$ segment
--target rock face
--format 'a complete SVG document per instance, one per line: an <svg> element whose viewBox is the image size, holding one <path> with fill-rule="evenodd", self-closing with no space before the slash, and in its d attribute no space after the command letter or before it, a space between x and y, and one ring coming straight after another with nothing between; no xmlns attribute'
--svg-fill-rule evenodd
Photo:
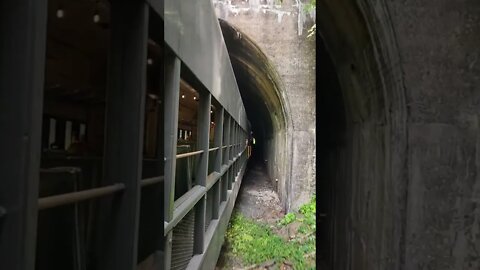
<svg viewBox="0 0 480 270"><path fill-rule="evenodd" d="M260 49L266 56L278 74L282 89L277 89L277 93L288 108L285 118L289 125L280 127L276 130L276 134L284 134L278 138L273 138L269 145L275 145L267 150L266 157L269 173L275 185L279 186L278 193L286 210L298 208L301 204L306 203L315 191L315 150L316 144L315 133L315 36L307 38L308 30L313 24L315 9L308 13L301 2L286 0L280 5L278 1L263 1L259 0L241 1L235 1L213 0L217 16L239 30L243 35L247 35ZM282 164L289 168L281 170ZM287 142L282 145L281 141Z"/></svg>
<svg viewBox="0 0 480 270"><path fill-rule="evenodd" d="M317 85L321 105L317 119L320 128L318 181L320 201L324 196L326 218L319 230L323 235L333 269L375 270L380 269L423 270L480 269L480 97L480 1L415 0L397 1L367 0L318 0L317 29L325 45L325 57L330 57L335 74L319 75ZM292 206L316 185L307 181L311 165L311 175L315 175L312 159L315 142L313 135L314 104L310 106L307 100L314 100L314 92L305 85L309 82L304 67L309 66L307 45L300 40L295 16L265 13L251 14L238 9L238 15L229 14L226 20L251 36L269 57L283 80L286 99L289 103L293 134L292 155L286 157L292 164L290 193ZM291 2L284 1L281 9L294 9ZM273 38L283 41L283 45L274 45ZM324 65L321 57L317 66Z"/></svg>

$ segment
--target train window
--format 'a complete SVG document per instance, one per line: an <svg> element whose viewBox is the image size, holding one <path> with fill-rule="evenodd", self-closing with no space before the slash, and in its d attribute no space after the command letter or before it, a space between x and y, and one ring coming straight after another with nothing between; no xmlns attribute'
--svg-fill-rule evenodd
<svg viewBox="0 0 480 270"><path fill-rule="evenodd" d="M152 159L156 157L158 149L158 145L157 136L159 127L162 123L160 121L159 116L161 108L161 102L162 98L160 97L159 92L158 84L152 83L152 76L149 76L150 72L147 72L147 85L151 86L147 90L146 102L145 107L145 116L144 139L144 158ZM150 52L150 55L147 60L148 69L157 69L159 68L152 65L158 65L158 56L154 56L154 54Z"/></svg>
<svg viewBox="0 0 480 270"><path fill-rule="evenodd" d="M106 0L92 1L88 0L68 1L50 0L48 4L44 89L44 96L42 134L42 152L40 164L39 198L95 188L102 186L103 168L103 161L105 125L105 102L110 29L110 2ZM101 249L97 245L98 241L99 203L96 199L63 206L40 210L38 216L36 262L35 270L75 269L90 269L96 266ZM92 22L92 10L96 10L99 20Z"/></svg>
<svg viewBox="0 0 480 270"><path fill-rule="evenodd" d="M183 79L182 78L180 85L179 112L178 123L178 127L180 131L178 145L182 147L182 149L189 149L188 151L195 151L196 147L196 142L197 120L198 115L197 114L199 98L199 95L197 91L193 86Z"/></svg>
<svg viewBox="0 0 480 270"><path fill-rule="evenodd" d="M47 154L50 151L67 151L67 150L75 147L80 142L84 143L86 134L86 124L82 122L74 120L65 120L52 117L44 116L43 120L42 141L42 146L43 152ZM73 152L74 155L78 152Z"/></svg>

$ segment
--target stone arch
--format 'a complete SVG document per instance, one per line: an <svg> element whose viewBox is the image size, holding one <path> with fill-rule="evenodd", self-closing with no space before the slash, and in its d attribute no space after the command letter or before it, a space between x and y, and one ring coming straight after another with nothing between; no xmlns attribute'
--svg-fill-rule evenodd
<svg viewBox="0 0 480 270"><path fill-rule="evenodd" d="M274 66L259 46L248 36L225 20L219 19L220 24L240 90L252 128L259 135L263 159L266 160L267 169L285 210L290 209L291 199L291 164L290 160L292 155L292 136L293 124L290 107L282 80Z"/></svg>

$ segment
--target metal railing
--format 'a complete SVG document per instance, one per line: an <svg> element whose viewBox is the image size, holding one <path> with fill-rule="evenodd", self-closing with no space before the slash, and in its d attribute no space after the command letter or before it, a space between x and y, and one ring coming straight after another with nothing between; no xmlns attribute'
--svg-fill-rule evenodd
<svg viewBox="0 0 480 270"><path fill-rule="evenodd" d="M119 192L125 190L125 185L122 183L117 183L109 186L95 188L63 194L56 195L40 198L38 200L38 209L41 210L61 206L73 203L77 203L86 200L99 198ZM164 180L164 176L160 176L141 180L140 185L141 187L145 187L151 185L160 183ZM2 213L0 208L0 214Z"/></svg>
<svg viewBox="0 0 480 270"><path fill-rule="evenodd" d="M165 172L164 269L213 269L219 254L225 232L244 172L247 159L246 142L249 129L246 119L246 114L220 28L211 3L207 0L198 1L194 0L177 1L167 0L165 4L165 44L168 51L165 55L165 99L166 105L165 114L173 117L172 122L165 125L165 134L175 134L177 128L175 124L178 118L178 93L181 69L185 68L198 79L197 90L200 96L198 108L197 133L197 151L179 154L175 153L175 136L165 137L165 145L170 147L165 153ZM175 175L176 159L196 156L195 186L175 200ZM214 141L210 148L208 140L210 129L210 108L214 98L216 101ZM208 173L209 157L213 159L213 169ZM184 16L180 14L195 14L195 16ZM202 53L196 53L200 47Z"/></svg>
<svg viewBox="0 0 480 270"><path fill-rule="evenodd" d="M121 191L125 189L125 185L122 183L118 183L109 186L90 189L88 190L79 191L63 194L51 196L46 197L38 199L38 209L41 210L61 206L69 204L76 203L86 200L98 198L113 194L117 192Z"/></svg>
<svg viewBox="0 0 480 270"><path fill-rule="evenodd" d="M12 4L5 4L0 11L3 28L16 30L0 32L0 40L11 40L0 52L0 83L1 89L16 89L7 95L0 91L0 106L2 110L0 140L3 149L0 155L0 170L3 174L0 189L0 223L1 227L0 260L4 269L34 270L35 266L37 220L39 211L106 198L116 197L103 213L107 229L100 229L103 237L110 240L100 243L101 256L98 256L98 268L109 270L133 270L137 264L139 220L142 188L164 184L164 238L154 242L163 255L164 269L184 268L209 269L216 261L226 228L241 181L247 158L244 144L249 131L246 115L230 61L212 5L209 0L161 1L111 1L109 30L111 38L106 98L106 129L103 170L105 175L100 186L39 198L39 179L42 113L47 29L47 1L19 0ZM163 176L140 179L146 91L146 77L149 12L157 13L164 23L165 34L163 59L165 64L163 111L164 119L162 135L164 168ZM197 151L177 155L176 136L178 121L180 74L181 67L187 69L200 81L195 85L199 93ZM197 157L195 176L196 185L175 201L175 174L177 158ZM179 249L180 229L193 226L191 253L187 261L175 260L172 266L172 244ZM216 107L214 147L209 147L210 108L213 99L220 105ZM209 154L214 158L213 172L208 174ZM4 119L19 119L14 125ZM196 16L177 16L180 14L196 14ZM197 48L202 48L202 53L197 53Z"/></svg>
<svg viewBox="0 0 480 270"><path fill-rule="evenodd" d="M165 211L164 230L165 262L164 269L183 269L188 268L199 269L216 262L215 249L222 245L217 241L212 241L212 233L209 238L206 232L213 226L218 226L219 222L211 221L228 220L232 209L236 194L233 190L238 179L244 169L247 156L245 144L248 132L226 110L222 103L218 101L215 114L215 133L213 147L209 148L210 114L212 95L206 88L198 89L200 96L197 125L198 133L197 143L199 150L180 154L176 154L176 136L166 136L165 147L169 148L165 153ZM177 129L179 96L180 66L180 59L171 51L166 57L166 78L165 101L170 105L166 107L165 114L173 116L165 126L165 134L174 134ZM176 160L195 156L197 159L195 179L196 185L191 188L184 194L175 200L175 180L179 181L175 176ZM225 231L226 226L221 226L216 229L210 230L222 236ZM213 172L207 175L208 171L209 156L213 158ZM208 258L207 260L201 259L197 262L198 258ZM239 182L236 189L238 193ZM228 202L230 207L225 207ZM220 204L224 204L223 209Z"/></svg>

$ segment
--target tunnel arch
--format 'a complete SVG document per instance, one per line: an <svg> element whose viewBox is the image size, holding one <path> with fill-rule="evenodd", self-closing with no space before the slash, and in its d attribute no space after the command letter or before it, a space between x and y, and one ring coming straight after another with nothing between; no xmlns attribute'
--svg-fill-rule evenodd
<svg viewBox="0 0 480 270"><path fill-rule="evenodd" d="M328 191L328 209L324 209L326 217L322 222L326 235L325 239L326 253L331 269L348 269L353 265L358 269L402 269L405 258L405 242L408 174L407 117L406 93L395 32L388 8L384 2L344 0L333 1L321 0L317 4L317 84L317 114L317 128L317 163L328 164L317 168L317 186ZM219 20L239 85L258 75L258 71L248 73L248 66L237 59L247 59L246 63L255 63L255 51L243 51L240 57L232 52L242 51L242 32ZM282 199L282 191L290 192L293 180L276 189ZM331 71L328 75L320 78L329 82L318 81L319 70ZM293 137L287 128L287 141ZM288 209L288 195L284 202ZM319 109L319 103L327 109ZM287 151L294 152L292 146ZM284 160L292 160L287 156Z"/></svg>
<svg viewBox="0 0 480 270"><path fill-rule="evenodd" d="M259 46L243 32L225 20L219 19L220 25L241 94L254 135L258 142L258 150L255 157L263 160L267 168L268 173L278 193L284 209L289 210L292 190L291 183L291 164L290 160L292 155L292 136L293 124L290 107L281 78L274 66Z"/></svg>
<svg viewBox="0 0 480 270"><path fill-rule="evenodd" d="M403 269L405 258L405 246L408 172L407 117L408 117L403 72L400 65L400 53L397 46L395 30L389 14L388 6L382 2L343 0L334 1L320 0L317 4L317 68L322 60L318 52L324 49L324 57L331 58L331 64L335 70L334 79L339 86L328 89L317 88L317 95L326 100L317 100L318 104L329 104L326 109L318 112L332 115L344 109L344 126L333 126L326 117L319 117L318 127L324 125L324 132L331 133L323 137L340 138L332 147L331 141L320 142L317 149L318 161L328 165L319 165L317 184L320 190L327 189L328 205L325 210L326 218L321 221L320 230L325 233L326 255L331 269L348 269L353 265L358 269ZM333 94L328 91L340 91L340 96Z"/></svg>

